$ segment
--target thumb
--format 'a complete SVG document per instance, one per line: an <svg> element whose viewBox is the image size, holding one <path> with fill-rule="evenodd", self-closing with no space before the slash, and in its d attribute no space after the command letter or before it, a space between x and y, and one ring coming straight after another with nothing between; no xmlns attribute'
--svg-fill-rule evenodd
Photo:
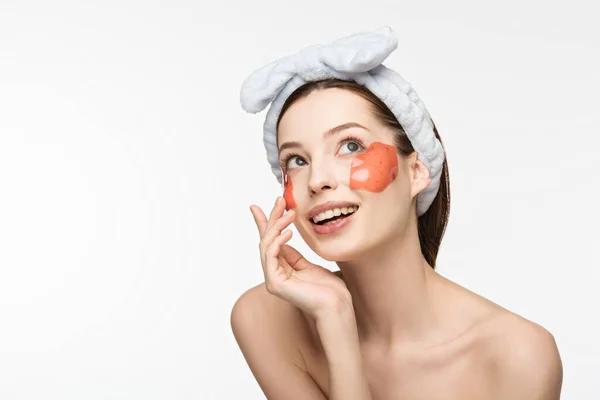
<svg viewBox="0 0 600 400"><path fill-rule="evenodd" d="M286 245L282 246L280 252L280 256L295 270L304 270L312 264L306 260L296 249L286 244Z"/></svg>

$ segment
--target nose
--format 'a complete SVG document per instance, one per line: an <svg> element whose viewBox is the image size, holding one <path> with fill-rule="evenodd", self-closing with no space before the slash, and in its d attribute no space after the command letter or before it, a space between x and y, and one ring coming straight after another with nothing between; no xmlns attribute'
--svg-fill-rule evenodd
<svg viewBox="0 0 600 400"><path fill-rule="evenodd" d="M321 163L318 165L314 164L314 159L311 168L309 181L308 183L309 189L312 195L318 194L324 190L331 189L335 189L337 186L337 182L334 176L332 166L325 163Z"/></svg>

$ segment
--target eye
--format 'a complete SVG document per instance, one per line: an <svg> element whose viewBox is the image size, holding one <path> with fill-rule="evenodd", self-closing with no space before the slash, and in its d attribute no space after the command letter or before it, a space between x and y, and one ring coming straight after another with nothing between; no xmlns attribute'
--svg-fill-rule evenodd
<svg viewBox="0 0 600 400"><path fill-rule="evenodd" d="M280 165L283 171L287 171L293 169L297 167L302 167L307 165L306 161L296 153L290 153L281 160ZM346 145L349 151L348 153L341 151L339 152L342 154L354 153L361 150L366 148L362 140L354 136L348 136L339 143L342 143L342 150Z"/></svg>
<svg viewBox="0 0 600 400"><path fill-rule="evenodd" d="M350 137L345 140L343 145L342 146L342 150L346 145L347 147L346 148L350 150L350 153L360 151L364 146L361 140L357 138L354 138ZM344 154L348 154L346 153L341 153Z"/></svg>
<svg viewBox="0 0 600 400"><path fill-rule="evenodd" d="M287 169L293 169L295 165L296 166L300 167L306 165L306 162L301 158L297 155L293 155L295 156L292 156L287 159L286 166ZM297 161L296 162L292 161L290 164L290 160L300 160L301 162L299 165Z"/></svg>
<svg viewBox="0 0 600 400"><path fill-rule="evenodd" d="M306 162L297 154L289 154L281 163L282 167L285 171L306 165ZM300 164L298 161L296 160L300 160Z"/></svg>

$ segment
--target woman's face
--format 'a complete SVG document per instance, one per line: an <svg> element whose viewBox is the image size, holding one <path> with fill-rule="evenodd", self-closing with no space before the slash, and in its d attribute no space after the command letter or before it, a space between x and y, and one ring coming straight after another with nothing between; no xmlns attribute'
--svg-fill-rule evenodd
<svg viewBox="0 0 600 400"><path fill-rule="evenodd" d="M416 153L406 160L396 152L393 133L379 122L371 113L369 101L347 90L332 88L316 91L297 101L287 110L281 119L278 130L278 143L284 178L284 194L288 209L294 209L296 213L295 226L304 240L314 252L328 261L347 261L357 258L360 254L386 243L401 234L414 211L413 200L423 186L422 180L414 184L411 165L416 159ZM330 229L323 225L317 228L310 217L312 208L331 201L346 202L358 206L358 210L338 223L347 223L344 227L331 233L319 233L318 230ZM332 133L328 133L332 128L341 127Z"/></svg>

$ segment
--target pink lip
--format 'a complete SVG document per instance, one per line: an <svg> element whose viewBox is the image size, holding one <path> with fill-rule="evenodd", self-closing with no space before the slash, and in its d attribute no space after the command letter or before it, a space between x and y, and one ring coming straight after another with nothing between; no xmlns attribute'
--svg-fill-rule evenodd
<svg viewBox="0 0 600 400"><path fill-rule="evenodd" d="M347 207L357 205L354 203L343 201L329 201L318 205L313 208L309 211L307 215L309 220L320 213L331 209Z"/></svg>
<svg viewBox="0 0 600 400"><path fill-rule="evenodd" d="M311 222L313 229L317 234L322 235L330 235L334 234L338 232L348 225L353 219L358 210L348 216L333 223L325 225L318 225Z"/></svg>

